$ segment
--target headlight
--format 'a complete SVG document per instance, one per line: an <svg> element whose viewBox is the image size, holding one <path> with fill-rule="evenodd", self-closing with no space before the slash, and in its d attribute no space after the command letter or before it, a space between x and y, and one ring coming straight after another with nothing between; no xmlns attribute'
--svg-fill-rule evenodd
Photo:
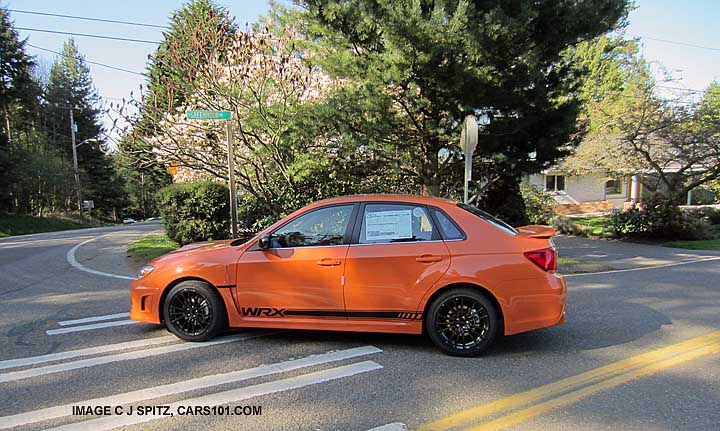
<svg viewBox="0 0 720 431"><path fill-rule="evenodd" d="M150 274L155 268L154 267L149 265L145 265L139 270L138 279L143 278Z"/></svg>

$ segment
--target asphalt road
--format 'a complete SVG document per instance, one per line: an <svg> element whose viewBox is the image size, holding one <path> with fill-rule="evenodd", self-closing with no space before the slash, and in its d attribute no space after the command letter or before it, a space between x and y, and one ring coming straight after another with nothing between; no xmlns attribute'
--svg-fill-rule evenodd
<svg viewBox="0 0 720 431"><path fill-rule="evenodd" d="M469 359L447 357L420 336L293 331L233 331L215 343L185 343L175 340L163 327L126 321L129 304L128 283L136 267L125 258L125 245L161 227L157 222L119 227L34 235L0 239L0 428L44 429L63 426L67 429L108 429L125 426L132 430L176 429L325 430L476 429L559 430L702 430L719 429L720 413L720 260L693 262L703 255L678 258L673 250L652 250L653 256L665 265L657 268L569 276L568 320L565 325L501 339L484 357ZM262 415L157 416L137 415L137 407L138 406L212 406L260 408ZM92 416L73 414L72 407L90 404L136 409L132 415ZM582 243L583 253L596 245Z"/></svg>

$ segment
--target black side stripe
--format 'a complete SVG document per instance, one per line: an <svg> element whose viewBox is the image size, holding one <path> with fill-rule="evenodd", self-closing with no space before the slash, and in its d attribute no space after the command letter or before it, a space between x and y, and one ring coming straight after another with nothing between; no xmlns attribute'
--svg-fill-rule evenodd
<svg viewBox="0 0 720 431"><path fill-rule="evenodd" d="M305 316L328 317L366 318L394 319L409 320L420 320L423 313L413 312L383 311L345 311L323 310L286 310L284 314L287 316Z"/></svg>

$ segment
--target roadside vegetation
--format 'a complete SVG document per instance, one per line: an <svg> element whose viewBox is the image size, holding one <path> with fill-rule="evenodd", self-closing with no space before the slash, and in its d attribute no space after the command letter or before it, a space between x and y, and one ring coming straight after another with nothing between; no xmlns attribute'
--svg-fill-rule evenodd
<svg viewBox="0 0 720 431"><path fill-rule="evenodd" d="M150 235L145 237L140 240L133 243L127 249L129 257L145 262L149 261L178 248L179 244L169 238L164 234L159 235Z"/></svg>
<svg viewBox="0 0 720 431"><path fill-rule="evenodd" d="M76 218L59 216L53 216L37 217L25 214L0 214L0 237L37 233L58 231L91 227L102 226L102 223L83 221Z"/></svg>

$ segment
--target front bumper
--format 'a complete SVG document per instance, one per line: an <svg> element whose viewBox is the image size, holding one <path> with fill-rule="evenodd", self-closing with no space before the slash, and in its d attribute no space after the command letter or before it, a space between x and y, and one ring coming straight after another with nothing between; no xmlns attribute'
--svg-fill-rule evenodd
<svg viewBox="0 0 720 431"><path fill-rule="evenodd" d="M161 323L159 308L160 296L159 289L148 284L145 278L134 281L131 285L130 290L131 296L130 319L137 321L157 324Z"/></svg>

